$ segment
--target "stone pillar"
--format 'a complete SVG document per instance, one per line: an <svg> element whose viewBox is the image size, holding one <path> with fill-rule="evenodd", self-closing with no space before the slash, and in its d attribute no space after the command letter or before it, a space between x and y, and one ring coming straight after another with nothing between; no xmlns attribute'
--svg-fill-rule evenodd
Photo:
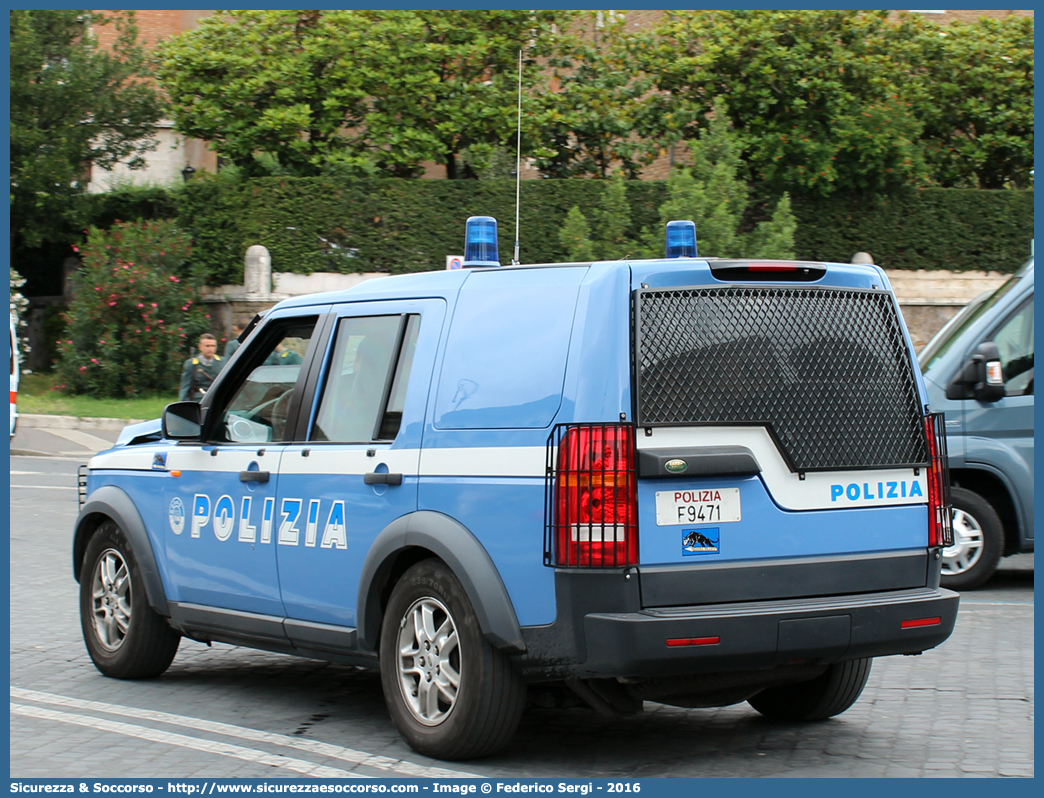
<svg viewBox="0 0 1044 798"><path fill-rule="evenodd" d="M259 245L254 245L248 248L245 259L245 278L244 283L245 293L249 295L260 294L269 295L272 291L272 281L271 258L266 247Z"/></svg>
<svg viewBox="0 0 1044 798"><path fill-rule="evenodd" d="M67 304L72 301L75 285L75 276L83 264L79 257L73 256L69 256L63 260L62 267L62 290L65 303Z"/></svg>

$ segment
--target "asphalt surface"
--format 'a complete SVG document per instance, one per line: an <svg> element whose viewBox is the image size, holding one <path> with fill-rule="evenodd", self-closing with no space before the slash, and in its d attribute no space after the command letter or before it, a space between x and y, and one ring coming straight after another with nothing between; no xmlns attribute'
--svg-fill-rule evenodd
<svg viewBox="0 0 1044 798"><path fill-rule="evenodd" d="M210 647L185 639L169 672L159 679L134 682L110 680L97 673L85 652L79 626L77 589L70 563L71 530L77 511L75 467L95 451L87 439L23 426L12 445L15 450L49 452L52 456L11 456L11 777L290 777L308 775L355 777L480 775L506 777L953 777L1033 777L1034 660L1033 555L1012 557L983 589L964 594L955 633L944 645L921 656L877 659L862 698L845 714L820 724L770 723L745 704L719 709L682 709L647 703L641 715L611 720L586 709L528 709L511 747L495 757L467 763L441 763L414 754L399 738L386 712L377 673L219 644ZM115 440L116 431L94 430L83 433L104 441Z"/></svg>
<svg viewBox="0 0 1044 798"><path fill-rule="evenodd" d="M19 420L15 436L10 439L11 455L32 455L86 457L96 452L110 447L116 440L119 433L119 422L114 421L104 424L78 423L63 416L53 419L25 416ZM34 427L35 423L61 423L63 426L45 427ZM112 427L107 429L98 429L97 426Z"/></svg>

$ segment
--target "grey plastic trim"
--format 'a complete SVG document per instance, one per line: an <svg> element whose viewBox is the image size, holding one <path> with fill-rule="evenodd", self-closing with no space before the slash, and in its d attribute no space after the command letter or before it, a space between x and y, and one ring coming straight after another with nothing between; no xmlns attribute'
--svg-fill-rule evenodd
<svg viewBox="0 0 1044 798"><path fill-rule="evenodd" d="M710 446L698 447L663 449L641 449L638 453L638 474L640 478L659 477L688 478L696 476L750 475L760 473L762 469L752 451L744 446ZM678 460L684 461L686 468L678 472L672 472L666 468L666 463Z"/></svg>
<svg viewBox="0 0 1044 798"><path fill-rule="evenodd" d="M289 645L289 641L283 627L284 618L242 611L212 607L188 603L170 602L171 619L177 627L204 637L232 635L238 639L265 641Z"/></svg>
<svg viewBox="0 0 1044 798"><path fill-rule="evenodd" d="M73 562L74 578L79 582L79 574L89 539L101 522L98 516L108 517L118 525L126 537L133 551L143 578L150 606L161 616L170 617L170 611L155 555L143 521L133 501L125 491L113 485L106 485L92 492L81 509L74 526Z"/></svg>
<svg viewBox="0 0 1044 798"><path fill-rule="evenodd" d="M375 650L382 620L381 591L398 552L413 547L427 549L445 562L461 582L476 614L481 630L494 646L509 653L520 653L526 651L521 630L508 593L492 559L472 532L451 517L432 511L418 511L398 519L383 530L371 546L363 565L360 577L357 618L357 634L360 650Z"/></svg>
<svg viewBox="0 0 1044 798"><path fill-rule="evenodd" d="M699 605L875 592L921 588L927 584L928 549L915 550L821 556L808 558L714 563L702 562L697 565L646 566L639 568L643 608L651 608L678 605Z"/></svg>
<svg viewBox="0 0 1044 798"><path fill-rule="evenodd" d="M357 649L356 632L354 628L297 620L288 618L283 621L283 627L287 636L295 646L323 651L328 651L338 653L353 652Z"/></svg>

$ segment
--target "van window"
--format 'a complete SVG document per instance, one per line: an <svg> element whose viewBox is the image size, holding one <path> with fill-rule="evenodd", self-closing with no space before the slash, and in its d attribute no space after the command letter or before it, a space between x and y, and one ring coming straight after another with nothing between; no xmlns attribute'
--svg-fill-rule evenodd
<svg viewBox="0 0 1044 798"><path fill-rule="evenodd" d="M408 318L407 327L387 407L384 412L380 429L377 437L381 440L394 440L401 425L402 415L405 403L406 393L417 343L421 316L411 314Z"/></svg>
<svg viewBox="0 0 1044 798"><path fill-rule="evenodd" d="M354 443L393 439L398 431L419 323L418 316L390 315L346 318L339 322L332 356L328 367L320 405L309 440ZM405 339L400 347L400 329L406 323ZM398 364L392 376L393 363ZM387 396L387 412L383 412Z"/></svg>
<svg viewBox="0 0 1044 798"><path fill-rule="evenodd" d="M290 407L298 382L301 366L313 334L316 317L276 323L268 345L252 347L250 359L242 373L242 381L232 389L231 400L220 410L221 426L217 433L219 441L246 443L287 441L287 424Z"/></svg>
<svg viewBox="0 0 1044 798"><path fill-rule="evenodd" d="M1007 396L1032 395L1034 344L1034 306L1031 298L993 335L993 341L998 347L1003 368Z"/></svg>
<svg viewBox="0 0 1044 798"><path fill-rule="evenodd" d="M940 333L931 339L918 356L918 361L924 373L946 354L953 344L960 339L961 335L984 314L995 305L1020 281L1021 271L1010 278L979 304L974 301L960 311L952 324L947 324Z"/></svg>

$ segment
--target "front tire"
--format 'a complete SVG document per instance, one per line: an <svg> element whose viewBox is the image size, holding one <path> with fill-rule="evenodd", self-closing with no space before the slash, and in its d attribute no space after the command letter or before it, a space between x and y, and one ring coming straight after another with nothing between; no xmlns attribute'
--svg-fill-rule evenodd
<svg viewBox="0 0 1044 798"><path fill-rule="evenodd" d="M508 743L518 727L525 701L525 685L507 655L495 648L484 636L463 587L449 568L436 559L419 562L404 574L393 590L383 620L380 645L380 666L383 690L391 717L404 740L414 751L436 758L456 761L490 755Z"/></svg>
<svg viewBox="0 0 1044 798"><path fill-rule="evenodd" d="M111 520L99 527L88 544L80 574L80 604L81 624L87 651L98 670L106 676L122 679L139 679L159 676L168 668L176 653L181 637L149 604L140 570L133 552L121 529Z"/></svg>
<svg viewBox="0 0 1044 798"><path fill-rule="evenodd" d="M833 664L820 676L807 681L769 688L748 699L748 703L761 714L774 720L795 721L817 721L826 719L842 713L852 706L862 693L870 674L872 658L865 658Z"/></svg>
<svg viewBox="0 0 1044 798"><path fill-rule="evenodd" d="M1004 535L1003 526L997 513L987 500L972 491L958 487L951 487L952 516L954 531L954 545L943 549L941 583L943 587L956 590L970 590L978 587L991 577L997 568L1004 546Z"/></svg>

